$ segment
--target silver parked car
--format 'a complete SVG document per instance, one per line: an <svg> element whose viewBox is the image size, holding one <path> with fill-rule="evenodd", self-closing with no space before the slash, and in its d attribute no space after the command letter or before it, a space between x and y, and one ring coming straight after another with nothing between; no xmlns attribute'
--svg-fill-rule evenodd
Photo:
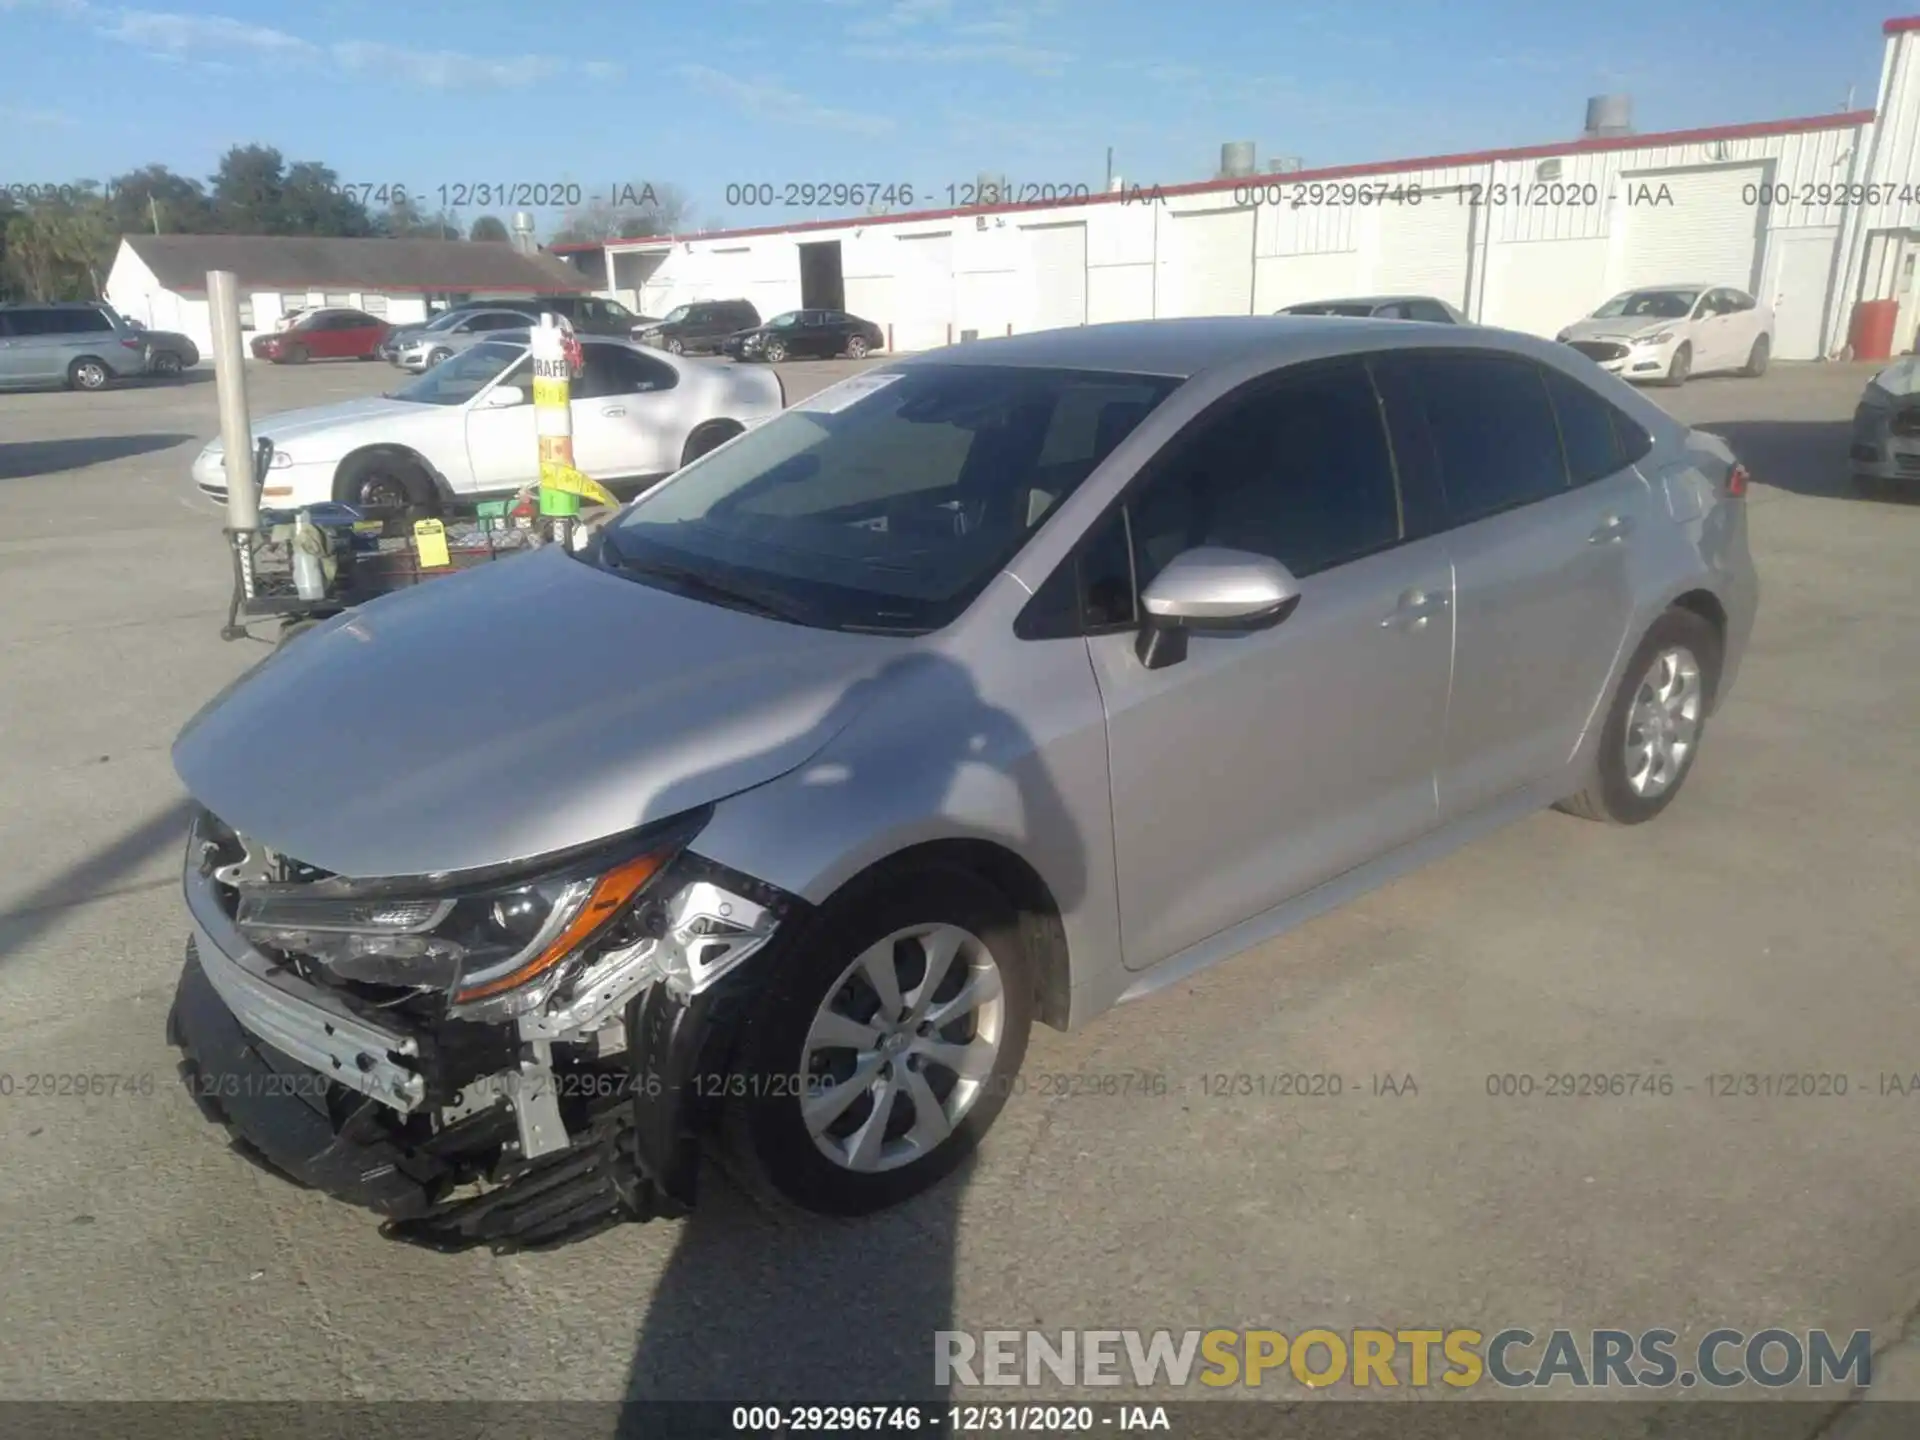
<svg viewBox="0 0 1920 1440"><path fill-rule="evenodd" d="M1034 1022L1067 1028L1190 976L1502 823L1548 805L1626 825L1653 819L1676 797L1736 676L1757 608L1740 467L1721 441L1688 429L1560 345L1497 331L1332 319L1220 318L1089 326L951 348L865 372L730 440L619 511L578 556L553 547L377 601L294 640L188 724L173 758L199 809L184 879L194 934L171 1025L232 1125L281 1168L395 1217L389 1233L438 1246L543 1242L618 1218L682 1212L705 1144L763 1190L815 1211L859 1214L913 1195L950 1170L990 1127L1015 1083ZM260 1099L284 1075L327 1097Z"/></svg>
<svg viewBox="0 0 1920 1440"><path fill-rule="evenodd" d="M394 364L413 373L419 373L502 331L528 329L529 317L524 309L472 309L449 312L427 326L398 333L389 337L380 348L380 354Z"/></svg>
<svg viewBox="0 0 1920 1440"><path fill-rule="evenodd" d="M1772 309L1740 289L1695 284L1644 287L1616 295L1585 318L1561 331L1557 338L1610 372L1627 378L1680 386L1693 374L1735 372L1748 376L1763 375L1769 362L1774 324Z"/></svg>
<svg viewBox="0 0 1920 1440"><path fill-rule="evenodd" d="M76 390L99 390L118 380L147 374L151 352L145 335L106 304L85 303L0 304L0 389L62 384Z"/></svg>
<svg viewBox="0 0 1920 1440"><path fill-rule="evenodd" d="M1850 447L1850 462L1854 487L1870 495L1888 488L1920 488L1920 357L1906 356L1894 362L1871 377L1855 410Z"/></svg>
<svg viewBox="0 0 1920 1440"><path fill-rule="evenodd" d="M1462 325L1471 323L1459 309L1446 301L1431 296L1391 295L1301 302L1281 309L1275 314L1290 315L1409 320L1430 323Z"/></svg>

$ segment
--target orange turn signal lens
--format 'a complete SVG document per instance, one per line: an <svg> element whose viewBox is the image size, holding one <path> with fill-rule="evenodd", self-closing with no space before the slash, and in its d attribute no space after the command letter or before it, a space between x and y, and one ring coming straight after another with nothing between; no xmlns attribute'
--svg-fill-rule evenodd
<svg viewBox="0 0 1920 1440"><path fill-rule="evenodd" d="M553 940L524 965L507 974L454 994L454 1003L463 1004L500 994L518 987L563 961L605 924L614 918L672 857L673 850L662 850L639 856L612 869L602 876L580 909Z"/></svg>

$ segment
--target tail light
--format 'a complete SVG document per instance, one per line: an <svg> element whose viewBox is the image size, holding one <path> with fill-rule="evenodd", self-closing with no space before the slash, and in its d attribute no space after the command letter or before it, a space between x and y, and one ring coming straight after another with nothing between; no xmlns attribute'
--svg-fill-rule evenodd
<svg viewBox="0 0 1920 1440"><path fill-rule="evenodd" d="M119 343L126 348L137 350L143 347L144 341L138 336L122 336Z"/></svg>
<svg viewBox="0 0 1920 1440"><path fill-rule="evenodd" d="M1749 473L1744 466L1736 462L1730 470L1725 481L1723 493L1730 498L1742 498L1746 496L1750 479Z"/></svg>

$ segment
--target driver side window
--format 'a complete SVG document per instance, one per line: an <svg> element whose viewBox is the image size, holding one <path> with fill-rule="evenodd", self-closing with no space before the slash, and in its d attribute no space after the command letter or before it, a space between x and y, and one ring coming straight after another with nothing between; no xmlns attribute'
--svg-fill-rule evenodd
<svg viewBox="0 0 1920 1440"><path fill-rule="evenodd" d="M1074 574L1081 623L1088 632L1136 624L1138 595L1179 553L1203 545L1245 550L1277 559L1300 579L1396 544L1405 534L1393 461L1366 364L1356 358L1253 386L1201 418L1154 463L1145 484L1098 523L1062 571Z"/></svg>

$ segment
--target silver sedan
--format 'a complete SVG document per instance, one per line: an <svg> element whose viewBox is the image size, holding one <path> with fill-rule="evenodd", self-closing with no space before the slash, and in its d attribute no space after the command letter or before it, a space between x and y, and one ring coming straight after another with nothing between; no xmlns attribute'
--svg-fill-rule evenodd
<svg viewBox="0 0 1920 1440"><path fill-rule="evenodd" d="M527 329L530 317L523 311L477 309L448 316L421 330L408 332L390 339L384 353L391 362L412 373L421 373L472 346L503 331Z"/></svg>

